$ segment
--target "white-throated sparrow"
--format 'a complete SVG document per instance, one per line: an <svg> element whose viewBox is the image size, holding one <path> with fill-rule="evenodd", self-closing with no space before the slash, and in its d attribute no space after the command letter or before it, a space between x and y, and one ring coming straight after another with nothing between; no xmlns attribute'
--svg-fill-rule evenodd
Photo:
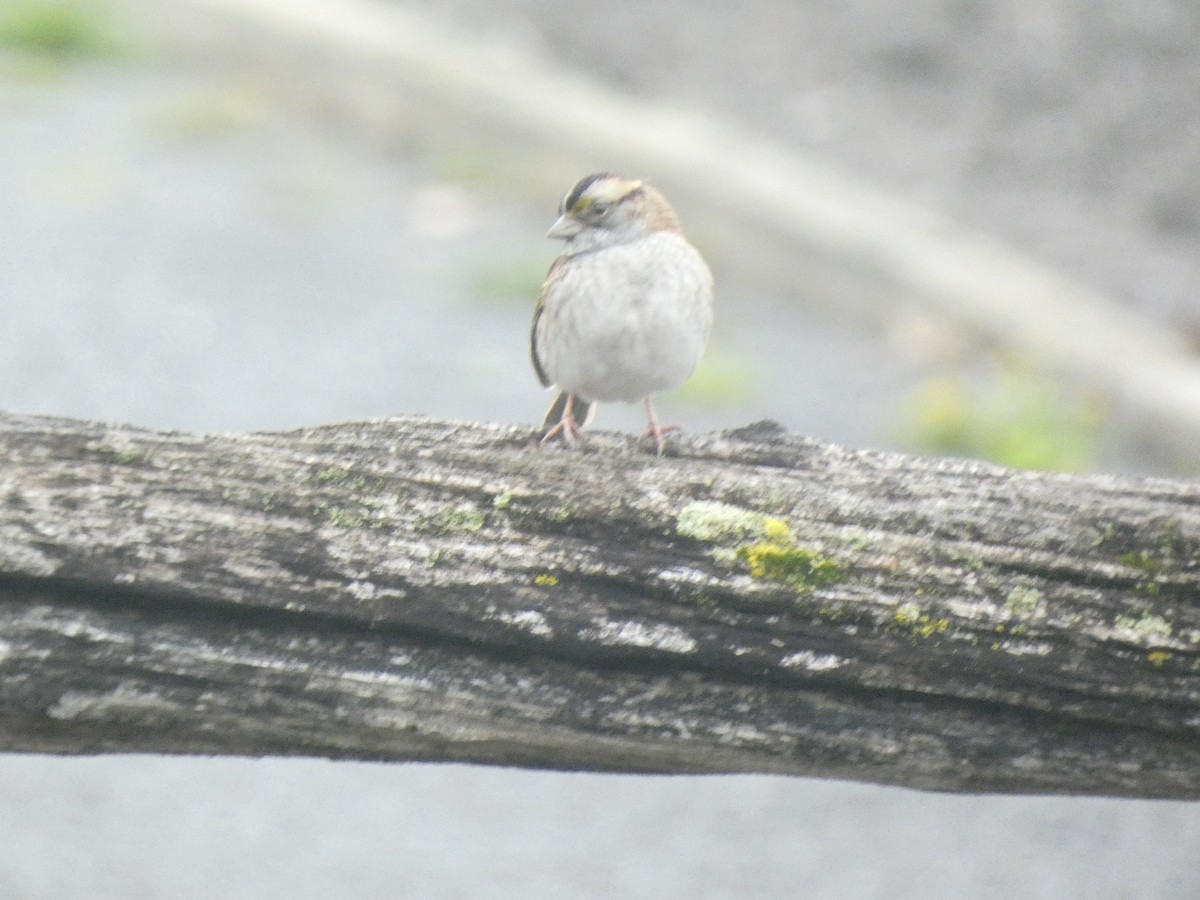
<svg viewBox="0 0 1200 900"><path fill-rule="evenodd" d="M559 436L573 443L599 401L645 402L649 430L661 455L667 430L657 422L651 395L679 387L693 373L705 349L712 321L712 274L701 256L682 234L676 214L660 191L641 181L607 172L584 177L566 194L548 236L567 241L563 252L551 266L536 305L531 332L532 363L542 384L560 388L543 424L542 443Z"/></svg>

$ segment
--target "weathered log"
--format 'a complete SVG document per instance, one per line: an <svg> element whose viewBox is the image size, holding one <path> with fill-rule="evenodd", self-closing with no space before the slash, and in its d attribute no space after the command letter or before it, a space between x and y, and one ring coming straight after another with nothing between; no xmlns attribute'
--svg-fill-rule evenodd
<svg viewBox="0 0 1200 900"><path fill-rule="evenodd" d="M856 451L786 434L768 422L733 432L675 440L662 459L631 438L594 432L581 448L535 447L527 430L406 418L266 434L200 436L51 418L0 415L0 750L78 754L122 752L309 755L360 759L457 761L550 768L677 773L763 772L834 777L946 791L1045 792L1176 798L1200 798L1200 482L1019 472L975 462Z"/></svg>

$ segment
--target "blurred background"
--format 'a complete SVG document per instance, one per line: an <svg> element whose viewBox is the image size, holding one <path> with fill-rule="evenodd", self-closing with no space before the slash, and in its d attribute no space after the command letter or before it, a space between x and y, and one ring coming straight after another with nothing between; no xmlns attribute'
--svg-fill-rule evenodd
<svg viewBox="0 0 1200 900"><path fill-rule="evenodd" d="M1195 476L1198 398L1187 393L1200 368L1200 7L1187 1L923 0L898 10L873 1L589 5L512 0L393 3L382 0L179 0L0 0L0 408L200 431L266 430L405 413L533 425L549 402L528 365L528 327L536 292L558 246L542 237L570 183L592 170L621 169L662 185L716 271L719 304L713 344L700 373L659 411L695 431L728 428L770 416L792 430L851 445L984 457L1019 467ZM150 758L56 759L0 756L0 897L115 897L1199 897L1200 809L1182 804L1054 798L947 797L849 784L759 777L667 778L569 775L460 767ZM917 276L896 275L915 239L934 272L957 267L962 303ZM1180 376L1161 391L1129 390L1123 361L1144 359ZM971 297L1011 282L1012 316L985 323ZM604 406L593 427L641 431L640 410ZM1100 352L1074 353L1069 332L1083 332Z"/></svg>

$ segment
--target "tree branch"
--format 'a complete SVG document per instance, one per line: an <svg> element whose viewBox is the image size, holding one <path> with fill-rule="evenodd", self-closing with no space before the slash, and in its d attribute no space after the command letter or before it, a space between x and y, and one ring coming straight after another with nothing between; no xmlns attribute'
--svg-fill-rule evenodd
<svg viewBox="0 0 1200 900"><path fill-rule="evenodd" d="M835 777L947 791L1049 792L1200 798L1200 484L1153 479L1016 472L979 463L854 451L783 433L771 424L673 442L665 459L615 434L591 433L582 449L536 448L523 429L406 419L339 425L278 434L200 436L58 419L0 415L0 750L63 753L127 752L313 755L361 759L461 761L552 768L655 772L767 772Z"/></svg>

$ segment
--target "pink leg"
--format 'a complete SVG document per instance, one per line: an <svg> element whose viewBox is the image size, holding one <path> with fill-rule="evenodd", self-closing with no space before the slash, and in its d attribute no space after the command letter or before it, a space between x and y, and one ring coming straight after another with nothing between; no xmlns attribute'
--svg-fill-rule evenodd
<svg viewBox="0 0 1200 900"><path fill-rule="evenodd" d="M653 436L656 443L658 455L662 455L665 444L665 436L671 432L680 430L678 426L673 425L665 427L661 426L654 411L651 399L648 395L645 399L645 405L648 417L648 429L641 437Z"/></svg>
<svg viewBox="0 0 1200 900"><path fill-rule="evenodd" d="M544 444L561 434L568 444L573 445L577 442L582 428L574 416L575 395L568 393L559 422L546 432L539 443Z"/></svg>

